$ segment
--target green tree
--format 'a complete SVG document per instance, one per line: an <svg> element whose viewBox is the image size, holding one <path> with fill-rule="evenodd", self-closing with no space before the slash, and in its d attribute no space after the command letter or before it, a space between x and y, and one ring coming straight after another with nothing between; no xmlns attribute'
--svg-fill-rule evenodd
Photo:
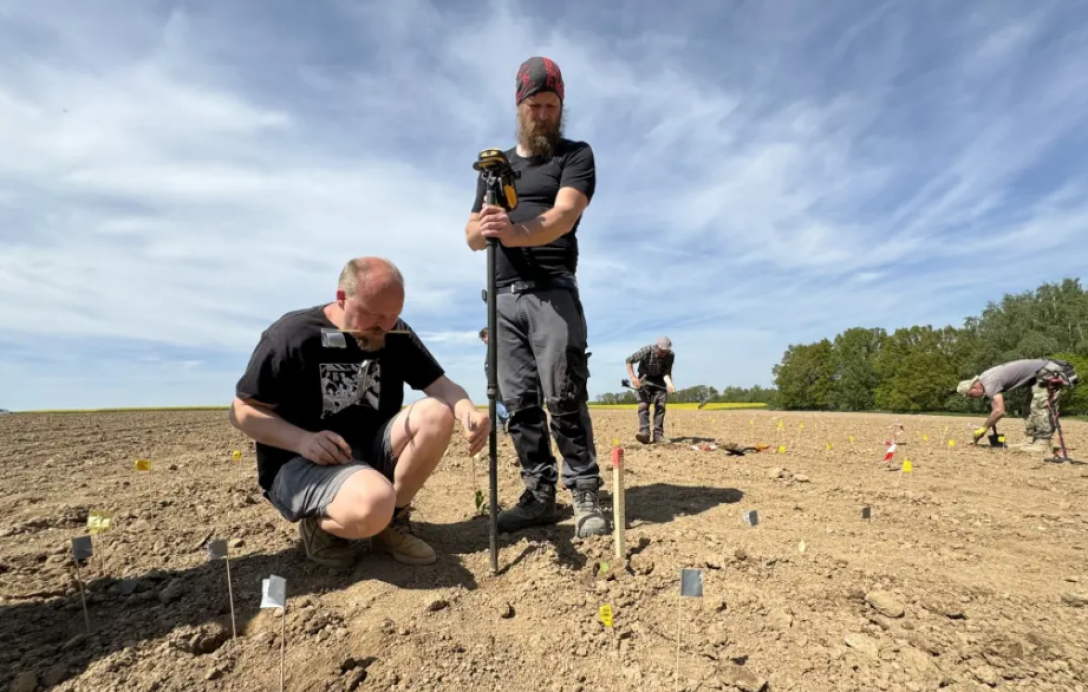
<svg viewBox="0 0 1088 692"><path fill-rule="evenodd" d="M777 390L776 407L786 409L826 409L829 405L829 395L834 386L834 365L832 357L832 346L830 340L824 339L816 343L804 345L790 345L783 357L781 364L775 366L773 370Z"/></svg>
<svg viewBox="0 0 1088 692"><path fill-rule="evenodd" d="M881 382L874 367L875 358L887 336L883 329L852 328L835 337L832 349L832 358L834 370L835 383L828 395L828 402L831 408L843 411L862 411L872 409L875 403L874 392Z"/></svg>

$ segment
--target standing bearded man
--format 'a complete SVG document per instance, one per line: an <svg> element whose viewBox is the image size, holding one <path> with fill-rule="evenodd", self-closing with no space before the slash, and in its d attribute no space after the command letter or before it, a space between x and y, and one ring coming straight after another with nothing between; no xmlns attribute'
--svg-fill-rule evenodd
<svg viewBox="0 0 1088 692"><path fill-rule="evenodd" d="M479 179L474 204L466 228L467 243L473 251L486 250L488 239L496 239L497 334L491 335L497 345L499 389L509 414L509 432L521 464L525 489L517 505L499 514L499 531L506 532L557 522L556 491L559 476L550 443L545 404L551 415L551 430L563 459L563 485L571 491L577 537L608 534L609 528L599 506L600 476L588 406L587 328L576 279L578 255L577 232L581 218L593 196L596 184L594 154L589 144L564 138L562 115L566 89L558 65L548 58L532 57L521 65L516 78L517 146L505 152L514 171L518 205L509 214L500 207L484 204L485 184Z"/></svg>

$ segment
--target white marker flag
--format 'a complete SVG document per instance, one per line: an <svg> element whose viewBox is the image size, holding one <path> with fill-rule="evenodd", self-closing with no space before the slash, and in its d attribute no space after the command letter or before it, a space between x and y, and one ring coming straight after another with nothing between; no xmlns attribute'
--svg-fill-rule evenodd
<svg viewBox="0 0 1088 692"><path fill-rule="evenodd" d="M703 597L703 589L702 572L698 569L683 568L681 572L681 597Z"/></svg>
<svg viewBox="0 0 1088 692"><path fill-rule="evenodd" d="M286 582L284 578L272 574L269 578L262 580L262 600L260 606L262 608L285 608L286 598Z"/></svg>

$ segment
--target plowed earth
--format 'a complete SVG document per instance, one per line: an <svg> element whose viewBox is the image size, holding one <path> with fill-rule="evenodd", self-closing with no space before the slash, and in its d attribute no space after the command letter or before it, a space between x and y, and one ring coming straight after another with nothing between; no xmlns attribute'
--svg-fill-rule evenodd
<svg viewBox="0 0 1088 692"><path fill-rule="evenodd" d="M212 411L12 415L0 421L0 691L279 690L281 654L287 691L360 690L672 690L677 669L681 690L1088 690L1088 466L1048 464L1036 456L969 446L969 418L783 414L781 433L771 411L669 411L666 444L637 444L635 411L593 412L608 511L613 483L608 464L613 437L624 446L628 559L615 559L611 537L574 541L569 493L560 492L564 518L559 525L500 537L499 575L490 574L488 518L476 515L475 489L487 490L487 455L474 463L458 438L415 503L415 528L440 554L436 565L412 568L361 548L357 567L335 571L306 561L296 533L259 494L250 444L228 425L225 413ZM94 555L81 566L89 633L72 558L72 538L87 534L91 510L112 511L112 530L92 536ZM499 435L500 502L515 503L521 487L509 439ZM287 579L287 610L261 609L261 580L273 574ZM231 541L229 564L238 639L233 637L226 562L208 560L207 543L217 538ZM680 569L700 569L703 597L679 598ZM1088 424L1066 422L1066 442L1088 454ZM709 447L712 443L771 444L769 451L736 456ZM882 461L897 420L903 425L893 461ZM611 630L600 623L598 609L607 603L615 616ZM1010 443L1019 442L1023 423L1003 423ZM133 469L137 458L151 459L149 473ZM758 510L757 527L743 521L749 510ZM898 471L909 458L913 472Z"/></svg>

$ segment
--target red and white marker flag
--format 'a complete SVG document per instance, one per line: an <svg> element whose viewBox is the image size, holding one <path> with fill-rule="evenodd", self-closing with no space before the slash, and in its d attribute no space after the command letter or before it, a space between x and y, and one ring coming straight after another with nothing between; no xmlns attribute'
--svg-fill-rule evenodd
<svg viewBox="0 0 1088 692"><path fill-rule="evenodd" d="M884 457L884 462L890 462L894 456L896 449L897 444L893 441L886 441L887 448Z"/></svg>

